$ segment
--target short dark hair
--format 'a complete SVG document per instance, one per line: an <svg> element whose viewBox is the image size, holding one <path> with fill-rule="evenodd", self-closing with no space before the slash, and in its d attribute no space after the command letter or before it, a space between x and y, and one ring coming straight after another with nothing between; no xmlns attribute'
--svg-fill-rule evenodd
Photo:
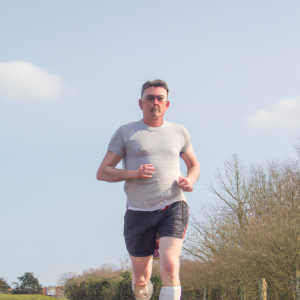
<svg viewBox="0 0 300 300"><path fill-rule="evenodd" d="M148 81L143 84L141 91L141 99L145 90L146 89L150 87L160 87L164 88L167 92L167 94L169 93L169 89L167 83L165 81L158 79L156 79L152 81Z"/></svg>

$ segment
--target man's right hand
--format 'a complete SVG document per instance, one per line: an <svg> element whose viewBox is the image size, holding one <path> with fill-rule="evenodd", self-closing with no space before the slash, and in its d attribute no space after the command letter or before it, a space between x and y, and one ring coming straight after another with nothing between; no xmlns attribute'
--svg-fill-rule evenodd
<svg viewBox="0 0 300 300"><path fill-rule="evenodd" d="M130 170L116 169L117 164L122 160L122 157L108 150L97 172L97 176L96 177L98 180L110 182L117 182L122 181L127 179L142 178L151 178L155 170L153 165L147 164L140 166L138 170L134 171L135 170Z"/></svg>
<svg viewBox="0 0 300 300"><path fill-rule="evenodd" d="M151 178L155 170L153 165L147 164L145 165L141 165L137 171L138 175L137 174L137 178Z"/></svg>

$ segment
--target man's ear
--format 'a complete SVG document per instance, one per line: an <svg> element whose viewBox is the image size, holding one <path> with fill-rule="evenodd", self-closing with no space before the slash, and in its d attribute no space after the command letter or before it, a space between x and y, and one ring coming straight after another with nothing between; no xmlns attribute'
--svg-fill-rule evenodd
<svg viewBox="0 0 300 300"><path fill-rule="evenodd" d="M141 110L143 109L142 106L142 100L140 98L139 100L138 103L139 101L139 106Z"/></svg>
<svg viewBox="0 0 300 300"><path fill-rule="evenodd" d="M165 107L165 111L169 108L170 102L168 100Z"/></svg>

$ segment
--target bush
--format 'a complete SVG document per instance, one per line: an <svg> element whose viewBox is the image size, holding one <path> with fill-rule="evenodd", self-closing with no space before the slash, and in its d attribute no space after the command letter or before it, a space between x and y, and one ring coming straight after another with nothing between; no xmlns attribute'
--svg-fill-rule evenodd
<svg viewBox="0 0 300 300"><path fill-rule="evenodd" d="M132 291L132 273L128 270L124 272L119 273L118 277L115 276L115 269L112 278L100 277L95 276L95 274L102 274L99 270L89 273L88 277L86 272L81 276L74 276L67 279L64 284L64 288L65 296L70 300L136 300ZM162 285L161 279L159 275L153 275L151 279L154 288L153 293L152 300L158 300L159 298L160 289ZM106 274L109 276L109 273Z"/></svg>
<svg viewBox="0 0 300 300"><path fill-rule="evenodd" d="M14 294L31 294L33 293L29 290L23 289L13 289L12 292Z"/></svg>
<svg viewBox="0 0 300 300"><path fill-rule="evenodd" d="M86 280L82 281L78 284L78 283L71 280L65 287L65 292L69 300L91 300L110 299L110 297L108 297L109 291L111 284L105 277L101 278L92 277L88 277Z"/></svg>
<svg viewBox="0 0 300 300"><path fill-rule="evenodd" d="M132 274L130 271L126 271L120 274L123 279L118 283L117 291L118 290L117 294L115 298L117 299L121 299L128 300L135 299L132 290Z"/></svg>

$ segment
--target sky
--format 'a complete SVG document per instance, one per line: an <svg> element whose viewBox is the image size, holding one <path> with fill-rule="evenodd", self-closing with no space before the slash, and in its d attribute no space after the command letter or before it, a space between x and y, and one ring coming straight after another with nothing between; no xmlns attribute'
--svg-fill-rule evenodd
<svg viewBox="0 0 300 300"><path fill-rule="evenodd" d="M236 152L245 164L260 163L275 159L297 158L293 146L299 142L300 124L300 30L300 1L254 1L155 0L151 1L129 0L125 1L31 0L0 1L0 220L1 236L0 277L6 278L10 284L26 272L33 272L43 286L55 285L60 275L67 272L79 273L90 268L96 268L105 263L117 264L126 251L123 235L123 221L126 199L122 184L96 181L96 172L107 150L107 146L113 134L121 125L142 119L142 113L138 106L141 86L145 81L159 78L167 81L170 91L169 95L170 107L165 116L165 120L184 125L189 132L194 149L201 166L201 175L192 192L186 194L191 213L200 220L203 215L202 206L217 203L207 186L219 167L222 171L224 160ZM182 165L182 172L186 174L186 167Z"/></svg>

